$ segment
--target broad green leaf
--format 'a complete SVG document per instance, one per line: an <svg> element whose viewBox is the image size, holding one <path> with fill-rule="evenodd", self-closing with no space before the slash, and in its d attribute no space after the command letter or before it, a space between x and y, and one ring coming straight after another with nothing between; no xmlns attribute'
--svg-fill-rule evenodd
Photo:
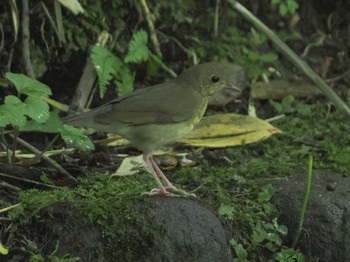
<svg viewBox="0 0 350 262"><path fill-rule="evenodd" d="M32 131L39 132L54 133L58 133L63 126L63 123L58 115L56 111L51 111L47 120L45 123L40 123L34 120L30 120L26 122L24 126L20 127L20 131Z"/></svg>
<svg viewBox="0 0 350 262"><path fill-rule="evenodd" d="M49 117L49 104L40 97L36 96L29 96L25 99L24 103L27 105L25 114L34 120L40 123L44 123Z"/></svg>
<svg viewBox="0 0 350 262"><path fill-rule="evenodd" d="M233 260L239 262L247 261L248 254L246 250L243 246L242 244L238 244L234 239L231 239L230 242L231 245L234 249L238 258Z"/></svg>
<svg viewBox="0 0 350 262"><path fill-rule="evenodd" d="M0 127L6 127L7 125L18 126L23 126L27 120L25 116L26 109L26 104L25 104L19 99L15 96L9 95L5 97L4 105L0 105Z"/></svg>
<svg viewBox="0 0 350 262"><path fill-rule="evenodd" d="M9 95L5 97L4 104L9 105L18 105L23 104L21 100L17 97L13 95Z"/></svg>
<svg viewBox="0 0 350 262"><path fill-rule="evenodd" d="M9 73L6 73L5 77L14 84L18 92L18 93L23 94L29 95L44 96L48 96L52 94L50 88L46 85L36 80L30 78L22 74L18 74L7 72Z"/></svg>
<svg viewBox="0 0 350 262"><path fill-rule="evenodd" d="M286 16L287 12L288 14L288 9L286 5L284 4L280 4L279 8L279 12L282 17Z"/></svg>
<svg viewBox="0 0 350 262"><path fill-rule="evenodd" d="M60 130L62 139L68 144L71 144L77 147L82 150L86 151L87 150L93 150L94 146L91 140L85 135L83 133L81 130L71 126L67 125L63 125L63 126Z"/></svg>
<svg viewBox="0 0 350 262"><path fill-rule="evenodd" d="M113 77L120 69L123 64L121 60L113 54L107 49L101 46L97 45L93 47L91 57L97 73L99 81L100 95L101 99L104 95L106 90L107 85Z"/></svg>
<svg viewBox="0 0 350 262"><path fill-rule="evenodd" d="M234 207L230 205L221 205L219 209L218 208L218 213L222 216L226 217L227 219L232 220L234 215Z"/></svg>
<svg viewBox="0 0 350 262"><path fill-rule="evenodd" d="M124 62L127 63L139 63L143 61L147 61L149 57L150 52L147 46L148 38L147 34L144 30L140 30L136 32L133 35L128 47L128 53L125 57Z"/></svg>
<svg viewBox="0 0 350 262"><path fill-rule="evenodd" d="M264 186L262 190L259 194L257 200L260 204L268 202L276 192L276 189L270 184L266 184L268 185Z"/></svg>
<svg viewBox="0 0 350 262"><path fill-rule="evenodd" d="M266 239L267 239L268 235L268 234L260 222L257 222L253 230L252 236L251 236L253 244L259 244Z"/></svg>
<svg viewBox="0 0 350 262"><path fill-rule="evenodd" d="M124 66L120 71L120 73L118 73L118 80L117 78L115 82L117 88L118 96L122 96L132 91L133 91L133 86L135 78L135 74L131 72L128 68Z"/></svg>

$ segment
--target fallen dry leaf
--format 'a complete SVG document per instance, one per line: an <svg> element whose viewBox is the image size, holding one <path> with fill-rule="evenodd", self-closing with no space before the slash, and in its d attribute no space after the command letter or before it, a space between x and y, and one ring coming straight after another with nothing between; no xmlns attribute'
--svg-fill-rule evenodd
<svg viewBox="0 0 350 262"><path fill-rule="evenodd" d="M187 135L178 141L185 144L198 147L225 147L251 143L267 138L273 134L278 133L282 133L282 131L274 127L268 122L258 118L250 116L235 114L216 114L208 117L204 117L196 127Z"/></svg>
<svg viewBox="0 0 350 262"><path fill-rule="evenodd" d="M142 169L142 171L147 170L149 173L149 170L146 164L143 160L143 156L141 155L137 155L139 156L129 156L123 159L123 160L120 166L117 171L110 176L111 178L115 176L124 176L133 175L140 172Z"/></svg>

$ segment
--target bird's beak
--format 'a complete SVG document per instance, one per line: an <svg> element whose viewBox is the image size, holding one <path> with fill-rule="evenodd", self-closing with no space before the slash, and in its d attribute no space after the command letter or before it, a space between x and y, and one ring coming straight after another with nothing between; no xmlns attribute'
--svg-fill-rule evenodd
<svg viewBox="0 0 350 262"><path fill-rule="evenodd" d="M230 83L229 88L234 91L240 93L242 92L241 89L234 85L235 84Z"/></svg>

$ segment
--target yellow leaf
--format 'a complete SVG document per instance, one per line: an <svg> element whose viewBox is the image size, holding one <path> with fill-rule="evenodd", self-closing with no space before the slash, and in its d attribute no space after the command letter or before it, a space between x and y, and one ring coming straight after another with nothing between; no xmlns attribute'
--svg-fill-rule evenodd
<svg viewBox="0 0 350 262"><path fill-rule="evenodd" d="M3 246L1 242L0 243L0 254L3 255L7 255L8 253L8 249Z"/></svg>
<svg viewBox="0 0 350 262"><path fill-rule="evenodd" d="M274 127L268 122L258 118L250 116L234 114L218 114L203 118L197 126L187 135L178 141L192 146L203 147L225 147L251 143L267 138L273 134L278 133L282 133L282 131Z"/></svg>

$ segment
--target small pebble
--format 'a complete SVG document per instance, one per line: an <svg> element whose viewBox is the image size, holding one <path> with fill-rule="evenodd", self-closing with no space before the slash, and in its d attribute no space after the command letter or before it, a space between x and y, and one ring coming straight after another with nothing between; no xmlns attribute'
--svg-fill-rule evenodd
<svg viewBox="0 0 350 262"><path fill-rule="evenodd" d="M335 191L336 189L336 185L334 184L328 184L326 187L327 190L330 191Z"/></svg>

